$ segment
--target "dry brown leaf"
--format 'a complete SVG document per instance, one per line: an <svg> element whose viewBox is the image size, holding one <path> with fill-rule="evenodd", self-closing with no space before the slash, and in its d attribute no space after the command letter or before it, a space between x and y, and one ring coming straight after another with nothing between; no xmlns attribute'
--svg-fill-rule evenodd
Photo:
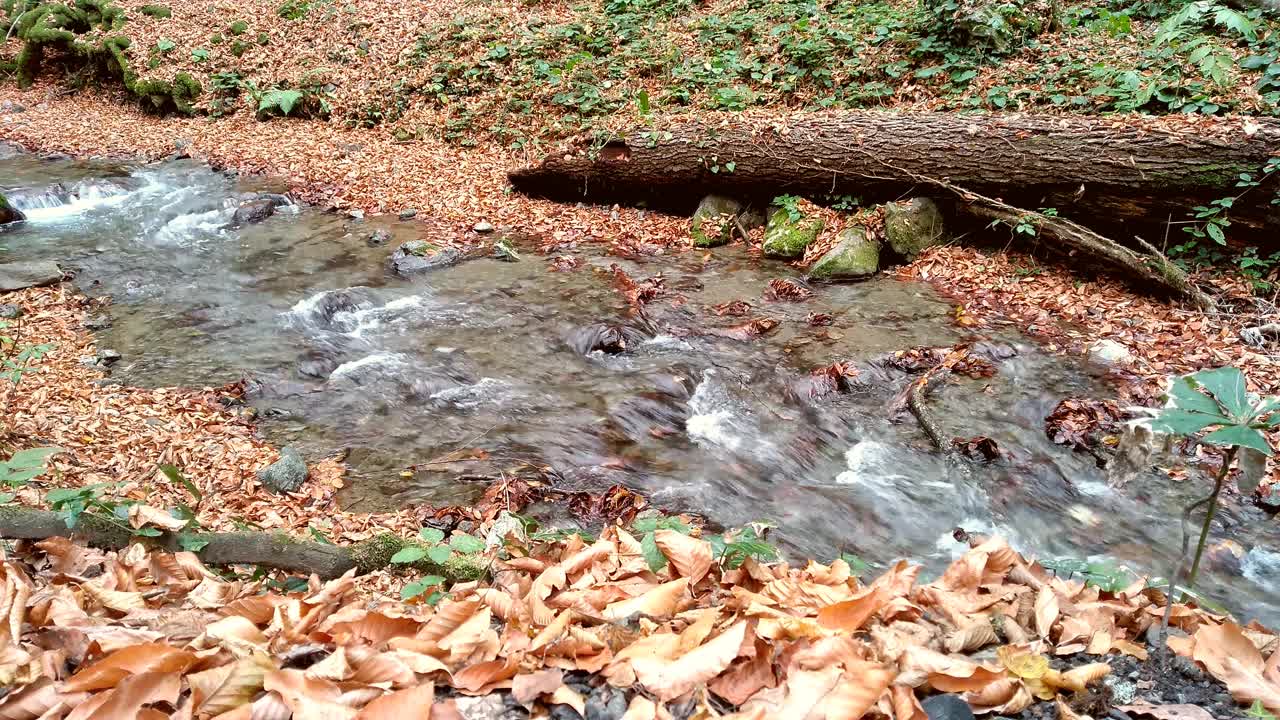
<svg viewBox="0 0 1280 720"><path fill-rule="evenodd" d="M605 608L604 617L614 621L624 620L638 614L653 618L665 618L675 614L684 603L689 585L689 578L682 578L659 585L639 596L631 599L610 604Z"/></svg>
<svg viewBox="0 0 1280 720"><path fill-rule="evenodd" d="M820 707L824 717L833 720L854 719L863 717L879 700L886 692L895 675L894 671L877 663L866 662L853 666L847 666L841 680L823 700Z"/></svg>
<svg viewBox="0 0 1280 720"><path fill-rule="evenodd" d="M135 529L148 525L154 526L167 531L178 531L185 527L189 521L177 518L168 512L148 505L134 504L128 508L128 520L131 527Z"/></svg>
<svg viewBox="0 0 1280 720"><path fill-rule="evenodd" d="M232 663L189 675L186 679L192 690L192 698L195 708L203 714L214 715L225 713L245 705L263 688L265 674L275 669L274 663L264 655L256 655L240 659Z"/></svg>
<svg viewBox="0 0 1280 720"><path fill-rule="evenodd" d="M527 706L540 697L551 693L563 685L563 671L556 669L547 669L538 672L521 674L512 678L511 695L520 703Z"/></svg>
<svg viewBox="0 0 1280 720"><path fill-rule="evenodd" d="M81 586L84 591L105 608L125 613L146 608L146 602L141 592L132 592L107 589L94 582L88 582Z"/></svg>
<svg viewBox="0 0 1280 720"><path fill-rule="evenodd" d="M181 690L180 675L176 672L143 672L123 678L116 687L93 698L101 702L93 705L86 703L79 706L68 715L67 720L86 720L90 718L105 720L135 720L144 706L157 703L176 704Z"/></svg>
<svg viewBox="0 0 1280 720"><path fill-rule="evenodd" d="M862 628L886 603L889 597L888 591L881 587L871 587L853 598L824 607L817 613L817 622L824 628L835 631L852 633Z"/></svg>
<svg viewBox="0 0 1280 720"><path fill-rule="evenodd" d="M193 654L162 643L146 643L123 648L81 669L63 684L62 691L68 693L108 689L113 687L127 676L144 673L183 673L197 662L197 657Z"/></svg>
<svg viewBox="0 0 1280 720"><path fill-rule="evenodd" d="M1036 630L1041 637L1049 641L1053 626L1059 615L1059 601L1057 595L1050 586L1046 585L1039 591L1035 601L1035 616Z"/></svg>
<svg viewBox="0 0 1280 720"><path fill-rule="evenodd" d="M431 711L434 701L434 685L428 682L422 685L397 691L373 700L358 713L357 720L402 720L406 718L420 718L428 720L436 715Z"/></svg>
<svg viewBox="0 0 1280 720"><path fill-rule="evenodd" d="M669 529L659 529L654 532L654 541L658 548L670 561L682 577L688 578L690 585L696 585L710 570L713 558L713 551L710 543Z"/></svg>
<svg viewBox="0 0 1280 720"><path fill-rule="evenodd" d="M705 644L672 661L652 656L631 658L630 662L638 680L660 700L669 701L710 680L724 671L739 654L746 634L747 621L738 621Z"/></svg>

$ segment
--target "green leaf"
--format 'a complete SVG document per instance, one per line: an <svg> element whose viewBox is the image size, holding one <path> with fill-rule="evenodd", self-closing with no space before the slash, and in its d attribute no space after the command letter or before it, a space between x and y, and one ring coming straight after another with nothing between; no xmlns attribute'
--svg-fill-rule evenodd
<svg viewBox="0 0 1280 720"><path fill-rule="evenodd" d="M421 595L433 587L441 585L445 580L445 578L437 575L429 575L415 582L407 584L402 590L401 594L402 600L407 600Z"/></svg>
<svg viewBox="0 0 1280 720"><path fill-rule="evenodd" d="M209 543L209 541L186 535L181 535L179 538L179 546L183 551L187 551L197 553L206 547Z"/></svg>
<svg viewBox="0 0 1280 720"><path fill-rule="evenodd" d="M417 562L426 557L428 553L424 548L413 546L403 548L392 556L390 562L394 564L409 564Z"/></svg>
<svg viewBox="0 0 1280 720"><path fill-rule="evenodd" d="M1210 223L1206 225L1206 231L1210 237L1220 244L1225 243L1225 234L1221 227L1215 223Z"/></svg>
<svg viewBox="0 0 1280 720"><path fill-rule="evenodd" d="M152 527L143 527L135 530L133 535L145 537L159 537L162 533L160 529Z"/></svg>
<svg viewBox="0 0 1280 720"><path fill-rule="evenodd" d="M1151 422L1152 428L1159 431L1182 435L1191 435L1213 425L1228 425L1232 423L1231 419L1223 416L1197 412L1192 412L1170 409L1163 409Z"/></svg>
<svg viewBox="0 0 1280 720"><path fill-rule="evenodd" d="M173 50L176 46L174 42L164 38L160 38L156 44L156 48L161 52L167 52Z"/></svg>
<svg viewBox="0 0 1280 720"><path fill-rule="evenodd" d="M1201 441L1205 443L1226 446L1236 445L1245 448L1252 448L1270 457L1273 452L1265 437L1256 429L1243 425L1230 425L1221 428L1207 435Z"/></svg>
<svg viewBox="0 0 1280 720"><path fill-rule="evenodd" d="M438 545L427 549L426 554L430 560L438 565L442 565L452 556L453 552L449 546L445 545Z"/></svg>
<svg viewBox="0 0 1280 720"><path fill-rule="evenodd" d="M278 109L284 115L289 115L303 96L303 92L296 90L271 90L264 93L259 102L259 112Z"/></svg>
<svg viewBox="0 0 1280 720"><path fill-rule="evenodd" d="M649 532L642 537L641 544L642 552L650 569L654 572L660 572L667 564L667 558L661 551L656 544L655 536L653 532Z"/></svg>
<svg viewBox="0 0 1280 720"><path fill-rule="evenodd" d="M1182 410L1217 415L1221 410L1217 403L1209 396L1199 391L1195 382L1191 378L1183 376L1175 379L1170 388L1170 395L1175 407Z"/></svg>
<svg viewBox="0 0 1280 720"><path fill-rule="evenodd" d="M870 569L870 565L858 555L846 552L842 552L839 558L845 561L854 577L861 577L867 573Z"/></svg>
<svg viewBox="0 0 1280 720"><path fill-rule="evenodd" d="M425 541L432 544L440 543L444 539L445 535L444 532L436 528L428 527L423 527L420 531L419 536Z"/></svg>
<svg viewBox="0 0 1280 720"><path fill-rule="evenodd" d="M202 502L203 496L200 490L193 482L186 478L182 474L176 466L169 464L159 466L160 471L172 482L179 484L187 490L192 496L197 506Z"/></svg>
<svg viewBox="0 0 1280 720"><path fill-rule="evenodd" d="M1238 33L1250 42L1256 42L1257 38L1256 28L1254 24L1245 14L1233 9L1218 5L1214 15L1214 23Z"/></svg>
<svg viewBox="0 0 1280 720"><path fill-rule="evenodd" d="M312 537L322 544L333 545L334 543L322 532L316 528L309 525L308 530Z"/></svg>
<svg viewBox="0 0 1280 720"><path fill-rule="evenodd" d="M645 90L641 90L637 95L637 103L638 109L641 115L649 115L651 111L650 100L648 92Z"/></svg>
<svg viewBox="0 0 1280 720"><path fill-rule="evenodd" d="M457 552L467 555L473 555L484 551L486 546L483 541L469 534L462 533L455 535L450 538L450 544Z"/></svg>
<svg viewBox="0 0 1280 720"><path fill-rule="evenodd" d="M1233 367L1225 367L1196 373L1190 377L1198 383L1216 399L1231 417L1241 420L1247 419L1251 414L1251 408L1248 399L1245 377L1242 371Z"/></svg>

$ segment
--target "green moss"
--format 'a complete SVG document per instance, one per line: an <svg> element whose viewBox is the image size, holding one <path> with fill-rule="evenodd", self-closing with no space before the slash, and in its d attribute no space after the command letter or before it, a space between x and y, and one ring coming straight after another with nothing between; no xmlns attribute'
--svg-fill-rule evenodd
<svg viewBox="0 0 1280 720"><path fill-rule="evenodd" d="M733 220L744 210L744 206L735 199L723 196L710 195L703 198L693 216L691 223L691 233L696 247L714 247L726 244L731 241L735 225Z"/></svg>
<svg viewBox="0 0 1280 720"><path fill-rule="evenodd" d="M172 17L172 12L169 7L162 5L146 5L139 9L142 14L154 18L167 19Z"/></svg>
<svg viewBox="0 0 1280 720"><path fill-rule="evenodd" d="M222 44L225 40L224 36L220 33L216 33L211 36L210 41L211 45L218 45Z"/></svg>
<svg viewBox="0 0 1280 720"><path fill-rule="evenodd" d="M858 279L872 276L877 272L879 264L880 246L878 239L866 237L866 230L859 225L841 231L838 244L824 255L814 264L809 273L811 279L822 280Z"/></svg>
<svg viewBox="0 0 1280 720"><path fill-rule="evenodd" d="M360 574L364 574L386 568L390 563L391 557L405 546L405 541L398 536L388 533L383 533L352 547L352 557Z"/></svg>
<svg viewBox="0 0 1280 720"><path fill-rule="evenodd" d="M257 43L261 46L266 46L270 44L270 37L264 32L258 34Z"/></svg>
<svg viewBox="0 0 1280 720"><path fill-rule="evenodd" d="M351 554L359 573L363 574L385 569L392 565L391 560L394 555L407 547L417 547L425 549L429 546L419 541L408 539L389 533L384 533L352 547ZM460 582L480 579L488 575L488 567L483 558L455 553L441 565L426 559L402 567L428 574L441 575L451 582Z"/></svg>
<svg viewBox="0 0 1280 720"><path fill-rule="evenodd" d="M230 50L231 54L236 57L241 57L249 48L251 46L239 40L235 40L231 43Z"/></svg>
<svg viewBox="0 0 1280 720"><path fill-rule="evenodd" d="M792 217L788 208L780 208L772 213L767 224L762 248L766 256L785 259L802 257L807 246L816 239L824 224L821 218Z"/></svg>
<svg viewBox="0 0 1280 720"><path fill-rule="evenodd" d="M248 29L248 23L244 21L235 21L228 28L230 34L237 36L243 35Z"/></svg>

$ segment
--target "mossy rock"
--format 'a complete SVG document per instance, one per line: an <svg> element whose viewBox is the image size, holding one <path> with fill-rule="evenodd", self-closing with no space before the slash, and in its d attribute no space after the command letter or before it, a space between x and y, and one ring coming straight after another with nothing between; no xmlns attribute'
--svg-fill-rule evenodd
<svg viewBox="0 0 1280 720"><path fill-rule="evenodd" d="M865 228L858 226L844 229L839 235L837 245L822 256L812 267L809 272L809 278L815 280L852 280L863 279L874 275L879 269L880 243L876 237L868 237Z"/></svg>
<svg viewBox="0 0 1280 720"><path fill-rule="evenodd" d="M942 215L935 202L927 198L915 198L909 201L885 204L885 231L887 242L896 254L908 260L914 259L927 248L948 242L948 237Z"/></svg>
<svg viewBox="0 0 1280 720"><path fill-rule="evenodd" d="M821 218L808 218L802 215L794 217L788 208L779 208L771 214L767 224L762 248L765 256L782 259L792 259L802 257L808 245L814 242L825 224Z"/></svg>
<svg viewBox="0 0 1280 720"><path fill-rule="evenodd" d="M732 198L716 195L708 195L702 199L692 218L691 231L695 246L704 248L720 246L731 242L734 230L734 220L747 208L740 202Z"/></svg>
<svg viewBox="0 0 1280 720"><path fill-rule="evenodd" d="M2 193L0 196L0 225L15 222L19 222L25 219L24 215L16 208L12 206Z"/></svg>
<svg viewBox="0 0 1280 720"><path fill-rule="evenodd" d="M138 10L144 15L155 18L164 19L172 18L172 11L168 6L162 5L145 5Z"/></svg>

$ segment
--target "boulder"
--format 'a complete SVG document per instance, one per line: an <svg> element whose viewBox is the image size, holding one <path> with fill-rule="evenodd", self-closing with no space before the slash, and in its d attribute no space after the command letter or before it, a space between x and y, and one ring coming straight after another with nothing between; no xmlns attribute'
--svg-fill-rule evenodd
<svg viewBox="0 0 1280 720"><path fill-rule="evenodd" d="M802 257L808 245L816 239L824 224L822 218L807 218L803 215L793 216L792 211L786 208L778 208L770 215L766 228L762 249L766 257L785 259L792 259Z"/></svg>
<svg viewBox="0 0 1280 720"><path fill-rule="evenodd" d="M0 225L16 222L20 222L25 220L25 216L17 208L12 206L2 193L0 196Z"/></svg>
<svg viewBox="0 0 1280 720"><path fill-rule="evenodd" d="M1087 350L1087 359L1094 364L1109 368L1126 365L1132 361L1132 353L1121 343L1108 339L1101 339L1092 344Z"/></svg>
<svg viewBox="0 0 1280 720"><path fill-rule="evenodd" d="M876 237L868 237L866 230L861 225L845 229L839 234L837 245L822 256L812 267L809 272L809 278L815 280L852 280L866 278L874 275L879 269L880 243Z"/></svg>
<svg viewBox="0 0 1280 720"><path fill-rule="evenodd" d="M56 263L49 261L25 261L0 264L0 291L10 291L53 284L61 281L63 277L63 272Z"/></svg>
<svg viewBox="0 0 1280 720"><path fill-rule="evenodd" d="M734 228L733 219L741 215L746 209L742 203L732 198L716 195L708 195L702 199L692 218L691 231L696 247L713 247L726 244L731 241Z"/></svg>
<svg viewBox="0 0 1280 720"><path fill-rule="evenodd" d="M257 476L262 485L275 492L279 493L292 492L298 489L307 480L308 470L306 464L300 453L292 447L286 447L281 450L281 456L279 460L266 468L258 471Z"/></svg>
<svg viewBox="0 0 1280 720"><path fill-rule="evenodd" d="M242 203L235 212L232 218L231 225L238 227L262 222L272 216L275 212L277 205L273 200L260 198Z"/></svg>
<svg viewBox="0 0 1280 720"><path fill-rule="evenodd" d="M944 244L948 240L942 216L936 204L928 198L916 198L903 202L885 204L885 231L887 242L896 254L909 260L913 259L926 249L933 246Z"/></svg>
<svg viewBox="0 0 1280 720"><path fill-rule="evenodd" d="M460 261L463 256L462 252L453 248L442 248L423 240L413 240L400 245L390 257L390 268L397 274L403 277L408 277L416 274L450 266Z"/></svg>

